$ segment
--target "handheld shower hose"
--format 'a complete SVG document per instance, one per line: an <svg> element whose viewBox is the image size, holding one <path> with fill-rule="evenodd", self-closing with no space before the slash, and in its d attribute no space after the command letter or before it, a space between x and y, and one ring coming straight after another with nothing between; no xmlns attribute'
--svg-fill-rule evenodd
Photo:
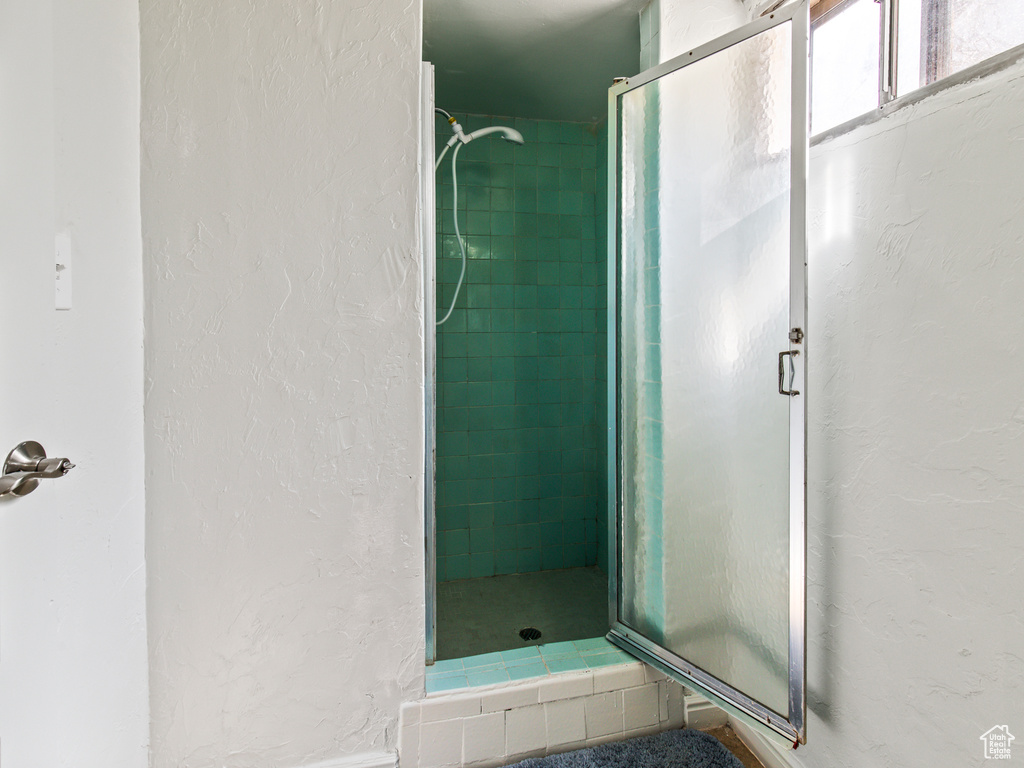
<svg viewBox="0 0 1024 768"><path fill-rule="evenodd" d="M453 312L458 295L465 277L467 262L466 250L459 230L458 215L458 189L456 165L458 153L462 145L460 144L455 147L452 158L453 200L453 218L455 233L461 255L461 271L450 306L442 319L435 323L438 327L447 321Z"/></svg>
<svg viewBox="0 0 1024 768"><path fill-rule="evenodd" d="M466 249L459 229L458 216L457 156L462 146L475 139L494 134L499 134L507 140L518 145L523 145L525 141L520 133L514 129L503 126L493 126L482 128L465 135L456 119L443 110L436 108L434 110L447 116L455 134L444 147L435 164L435 174L450 147L455 146L452 157L453 203L453 218L455 233L461 255L461 271L450 306L442 319L436 322L435 326L440 326L449 319L454 309L460 290L465 278L467 263Z"/></svg>

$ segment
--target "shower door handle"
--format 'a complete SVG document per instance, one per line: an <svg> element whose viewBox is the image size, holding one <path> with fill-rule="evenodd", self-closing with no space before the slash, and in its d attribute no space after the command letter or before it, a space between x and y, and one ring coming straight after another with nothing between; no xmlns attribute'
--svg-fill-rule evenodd
<svg viewBox="0 0 1024 768"><path fill-rule="evenodd" d="M779 394L787 396L795 396L801 394L796 390L788 390L784 388L785 373L784 370L784 358L790 356L790 387L795 377L795 369L793 363L793 358L799 354L799 350L779 352L778 365L778 378Z"/></svg>

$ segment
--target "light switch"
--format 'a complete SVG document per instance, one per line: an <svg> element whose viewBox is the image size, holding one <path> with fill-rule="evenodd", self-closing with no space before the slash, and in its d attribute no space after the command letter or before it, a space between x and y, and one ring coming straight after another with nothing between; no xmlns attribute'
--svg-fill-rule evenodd
<svg viewBox="0 0 1024 768"><path fill-rule="evenodd" d="M55 309L60 310L70 310L72 306L72 256L70 235L66 233L58 233L55 237Z"/></svg>

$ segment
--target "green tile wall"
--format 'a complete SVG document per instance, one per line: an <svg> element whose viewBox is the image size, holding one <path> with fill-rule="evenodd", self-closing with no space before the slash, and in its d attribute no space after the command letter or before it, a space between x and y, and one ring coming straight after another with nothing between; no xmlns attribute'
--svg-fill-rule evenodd
<svg viewBox="0 0 1024 768"><path fill-rule="evenodd" d="M438 579L448 580L597 564L599 529L606 527L601 499L605 461L604 407L605 255L596 238L606 223L597 205L599 128L591 124L458 115L466 133L490 124L513 125L527 140L523 147L493 138L476 140L459 151L459 224L467 243L468 273L451 318L437 330L437 422L436 497ZM438 269L438 318L447 311L460 272L460 257L452 220L453 190L448 157L437 175ZM442 148L452 134L446 122L438 120L437 145Z"/></svg>

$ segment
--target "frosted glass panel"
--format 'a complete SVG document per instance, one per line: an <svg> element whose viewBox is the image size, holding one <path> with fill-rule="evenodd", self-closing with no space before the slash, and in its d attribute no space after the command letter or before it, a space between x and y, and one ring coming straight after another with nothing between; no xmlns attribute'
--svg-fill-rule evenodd
<svg viewBox="0 0 1024 768"><path fill-rule="evenodd" d="M622 623L779 713L788 714L789 528L789 398L778 394L778 352L789 349L791 73L791 23L786 23L621 95L619 104L620 238L619 303L621 486L619 613Z"/></svg>

